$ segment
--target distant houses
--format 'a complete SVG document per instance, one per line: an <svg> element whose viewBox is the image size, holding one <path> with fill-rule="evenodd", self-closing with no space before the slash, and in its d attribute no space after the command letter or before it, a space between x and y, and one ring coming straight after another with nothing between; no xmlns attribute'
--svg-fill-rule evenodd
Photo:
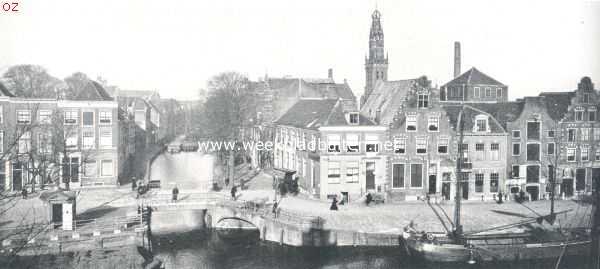
<svg viewBox="0 0 600 269"><path fill-rule="evenodd" d="M58 183L61 187L80 188L103 186L114 186L128 182L134 176L143 176L143 170L136 159L144 153L144 149L172 138L178 132L177 121L172 120L180 110L174 100L162 99L155 93L135 95L125 91L109 93L104 87L95 81L90 80L76 88L67 84L58 84L54 92L44 92L41 96L32 95L22 96L11 91L10 86L0 82L0 153L4 163L0 172L0 190L9 191L19 191L25 188ZM160 122L161 116L169 120Z"/></svg>
<svg viewBox="0 0 600 269"><path fill-rule="evenodd" d="M328 78L319 80L266 78L258 83L260 90L257 96L263 103L260 113L262 121L254 126L252 137L256 140L273 141L276 146L271 155L254 151L252 158L262 159L252 163L256 166L282 168L296 172L302 191L321 199L337 198L350 202L362 199L368 192L381 194L390 201L423 200L428 196L449 200L456 198L457 183L462 187L458 197L470 200L495 200L501 195L524 193L533 199L548 199L553 187L557 197L570 197L591 192L592 182L600 179L600 123L597 112L600 106L600 94L588 77L581 78L576 90L557 92L543 92L538 96L526 97L512 101L507 100L509 87L474 67L461 74L460 43L455 43L454 78L438 88L432 86L426 76L401 80L390 80L387 74L389 63L384 47L384 38L380 11L375 11L372 16L368 55L365 59L365 89L358 108L356 99L347 84L335 84L331 72ZM323 144L321 149L297 148L298 142L309 143ZM462 126L462 144L458 137ZM457 175L457 164L463 172Z"/></svg>

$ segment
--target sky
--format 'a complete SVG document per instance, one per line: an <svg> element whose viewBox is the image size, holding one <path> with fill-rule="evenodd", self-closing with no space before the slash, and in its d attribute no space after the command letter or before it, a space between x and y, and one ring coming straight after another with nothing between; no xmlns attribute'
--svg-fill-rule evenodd
<svg viewBox="0 0 600 269"><path fill-rule="evenodd" d="M364 58L368 48L368 38L372 12L376 8L380 10L385 38L385 48L389 55L388 79L392 80L413 78L424 75L440 86L453 78L453 41L460 41L462 48L462 71L473 66L509 86L509 100L543 91L573 90L582 76L589 76L600 86L600 0L531 1L513 0L492 1L344 0L305 0L301 1L273 0L231 0L207 1L189 0L167 1L141 0L104 0L96 1L66 0L14 0L19 3L19 12L0 12L0 72L15 64L38 64L47 68L52 75L62 78L80 70L92 78L100 76L123 89L134 90L158 90L161 96L182 99L194 99L212 76L224 71L237 71L255 80L266 75L273 77L327 77L327 68L333 68L335 81L342 82L345 78L358 96L364 90Z"/></svg>

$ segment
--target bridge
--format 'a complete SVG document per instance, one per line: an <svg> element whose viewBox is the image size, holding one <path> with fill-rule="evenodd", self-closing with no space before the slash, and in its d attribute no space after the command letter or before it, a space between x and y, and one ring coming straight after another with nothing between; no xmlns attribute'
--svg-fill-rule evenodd
<svg viewBox="0 0 600 269"><path fill-rule="evenodd" d="M180 201L173 202L170 195L165 193L142 201L141 206L149 206L153 209L150 226L153 234L190 231L190 230L207 228L212 229L255 229L259 231L261 240L292 246L398 246L401 241L397 234L365 233L357 231L329 230L323 228L324 219L317 216L300 215L284 210L279 209L277 214L273 214L271 204L266 203L265 199L258 201L233 200L228 196L221 193L208 192L183 194Z"/></svg>

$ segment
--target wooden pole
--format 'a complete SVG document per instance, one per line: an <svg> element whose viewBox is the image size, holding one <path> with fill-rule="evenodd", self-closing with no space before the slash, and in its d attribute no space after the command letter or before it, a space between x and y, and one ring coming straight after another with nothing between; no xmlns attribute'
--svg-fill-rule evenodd
<svg viewBox="0 0 600 269"><path fill-rule="evenodd" d="M462 232L462 226L460 222L461 201L462 197L461 193L462 185L462 178L463 180L461 168L464 161L463 154L464 149L462 143L463 145L463 126L462 122L463 108L462 106L458 116L458 128L459 132L458 151L456 181L455 205L454 218L454 226L455 224L454 235L459 236Z"/></svg>

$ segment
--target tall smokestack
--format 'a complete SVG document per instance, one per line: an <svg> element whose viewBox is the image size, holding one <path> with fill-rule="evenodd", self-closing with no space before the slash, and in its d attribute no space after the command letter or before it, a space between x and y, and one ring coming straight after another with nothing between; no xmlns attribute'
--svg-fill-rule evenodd
<svg viewBox="0 0 600 269"><path fill-rule="evenodd" d="M333 79L333 70L334 69L330 68L328 70L328 77L329 79Z"/></svg>
<svg viewBox="0 0 600 269"><path fill-rule="evenodd" d="M461 55L460 42L456 41L455 40L454 47L454 77L458 77L461 73Z"/></svg>

